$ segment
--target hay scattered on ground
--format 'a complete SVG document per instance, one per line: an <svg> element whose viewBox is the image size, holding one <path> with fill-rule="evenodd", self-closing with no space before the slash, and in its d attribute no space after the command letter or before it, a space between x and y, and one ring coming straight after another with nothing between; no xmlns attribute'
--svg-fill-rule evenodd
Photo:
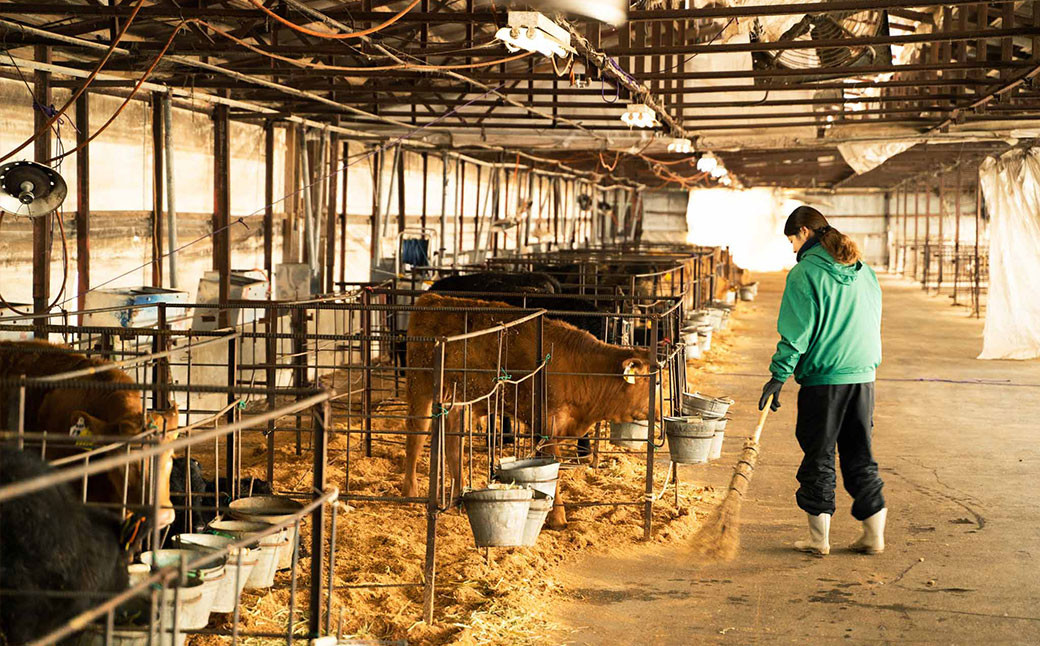
<svg viewBox="0 0 1040 646"><path fill-rule="evenodd" d="M552 628L543 611L561 591L553 576L558 566L583 554L639 549L643 538L641 506L569 508L569 527L560 531L544 530L533 548L493 548L486 559L484 550L476 550L465 513L458 508L441 515L438 530L436 612L432 626L421 621L422 585L423 577L426 523L424 505L354 502L349 509L342 502L338 522L332 626L349 638L415 644L538 644ZM561 485L565 502L588 501L609 502L642 500L645 494L645 460L641 454L602 455L600 467L574 466L564 469ZM719 501L719 493L692 483L680 482L678 507L671 486L654 506L652 541L665 542L688 540ZM376 435L371 458L362 457L359 436L354 436L351 448L351 493L398 496L402 477L403 437ZM288 617L290 576L280 571L273 589L243 593L240 630L284 631ZM279 434L275 463L275 490L305 490L310 480L311 456L296 456L291 434ZM698 372L719 372L732 350L731 335L739 334L740 326L732 321L730 330L715 334L710 355L687 364L690 387L696 389ZM329 443L329 482L345 489L347 449L342 407L337 409L336 435ZM266 458L260 433L243 438L243 474L264 477ZM298 607L305 607L308 593L310 528L307 522L302 525L297 598ZM660 494L668 474L667 460L655 464L654 492ZM228 642L226 637L195 636L189 646L214 646ZM230 615L211 619L210 628L231 629ZM400 428L401 420L375 420L376 429ZM402 403L389 400L382 404L382 412L400 412ZM285 642L281 640L243 638L248 646ZM295 625L305 629L305 611L297 610ZM485 471L487 462L476 461L473 473ZM424 456L419 473L429 467Z"/></svg>

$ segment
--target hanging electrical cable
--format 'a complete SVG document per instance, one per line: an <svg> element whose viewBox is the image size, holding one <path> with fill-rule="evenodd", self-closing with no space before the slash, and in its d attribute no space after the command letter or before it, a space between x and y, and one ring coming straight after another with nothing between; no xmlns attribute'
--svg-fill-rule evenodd
<svg viewBox="0 0 1040 646"><path fill-rule="evenodd" d="M200 20L191 21L211 29L216 33L257 54L294 65L302 69L313 69L325 71L357 72L402 70L429 71L463 69L475 69L507 63L529 57L533 52L526 52L490 61L455 65L403 64L376 66L348 66L328 65L320 63L311 63L297 59L269 52L258 46L247 42L208 22Z"/></svg>
<svg viewBox="0 0 1040 646"><path fill-rule="evenodd" d="M46 123L24 142L1 157L0 164L25 148L50 128L87 89L107 62L116 47L126 33L144 4L144 0L137 0L135 6L120 30L108 47L107 51L81 86L60 109L56 110Z"/></svg>
<svg viewBox="0 0 1040 646"><path fill-rule="evenodd" d="M166 53L177 35L188 21L183 21L177 25L166 41L165 45L149 66L128 95L106 122L81 143L74 148L49 159L46 163L52 163L79 151L86 146L109 127L122 112L147 80Z"/></svg>

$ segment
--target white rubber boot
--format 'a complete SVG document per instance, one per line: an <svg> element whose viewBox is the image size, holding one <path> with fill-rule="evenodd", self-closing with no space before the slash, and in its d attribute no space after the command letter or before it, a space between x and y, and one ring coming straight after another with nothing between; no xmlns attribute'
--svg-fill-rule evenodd
<svg viewBox="0 0 1040 646"><path fill-rule="evenodd" d="M810 515L808 517L810 539L806 541L796 541L794 545L795 549L799 551L824 555L828 555L830 550L829 539L829 530L831 518L830 514Z"/></svg>
<svg viewBox="0 0 1040 646"><path fill-rule="evenodd" d="M868 554L879 554L883 552L885 547L884 538L884 533L887 515L887 508L884 508L863 521L863 534L849 547L853 551Z"/></svg>

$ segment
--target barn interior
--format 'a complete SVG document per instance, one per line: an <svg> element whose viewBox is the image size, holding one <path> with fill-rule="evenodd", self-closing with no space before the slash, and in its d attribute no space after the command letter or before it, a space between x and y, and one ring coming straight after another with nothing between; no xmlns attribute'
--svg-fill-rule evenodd
<svg viewBox="0 0 1040 646"><path fill-rule="evenodd" d="M1029 565L1040 551L1033 491L1040 455L1032 440L1040 392L1040 7L1036 1L494 0L0 0L0 641L9 644L101 646L419 644L970 643L1040 642L1039 587ZM794 431L802 398L789 382L779 411L759 413L760 384L768 380L786 276L799 261L784 230L790 212L812 206L855 243L884 294L873 445L889 506L887 550L869 557L840 549L860 528L839 488L830 555L804 555L790 549L805 531L794 478L803 454ZM735 503L743 520L725 525L725 550L704 543Z"/></svg>

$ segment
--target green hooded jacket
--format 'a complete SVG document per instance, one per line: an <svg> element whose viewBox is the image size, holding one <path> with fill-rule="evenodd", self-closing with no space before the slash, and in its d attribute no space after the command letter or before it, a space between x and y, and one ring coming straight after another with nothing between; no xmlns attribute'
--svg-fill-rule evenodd
<svg viewBox="0 0 1040 646"><path fill-rule="evenodd" d="M851 265L840 265L822 246L817 244L805 252L801 259L788 274L779 314L777 327L781 338L771 362L770 371L774 378L782 382L793 374L797 383L806 386L865 383L874 381L876 368L881 363L881 291L875 272L861 261Z"/></svg>

